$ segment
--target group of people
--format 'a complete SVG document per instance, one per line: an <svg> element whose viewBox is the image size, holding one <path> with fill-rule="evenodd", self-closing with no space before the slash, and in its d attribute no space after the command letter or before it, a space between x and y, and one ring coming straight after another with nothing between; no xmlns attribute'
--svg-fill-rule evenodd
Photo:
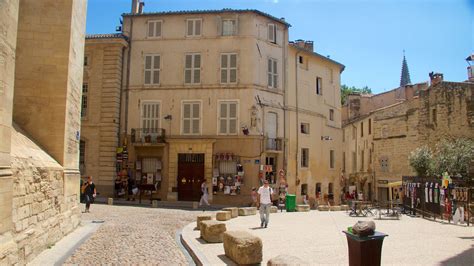
<svg viewBox="0 0 474 266"><path fill-rule="evenodd" d="M127 178L120 178L118 177L115 182L115 187L116 195L120 197L123 196L127 196L127 201L133 200L134 201L135 200L135 196L138 194L139 190L135 180L129 176L125 177Z"/></svg>

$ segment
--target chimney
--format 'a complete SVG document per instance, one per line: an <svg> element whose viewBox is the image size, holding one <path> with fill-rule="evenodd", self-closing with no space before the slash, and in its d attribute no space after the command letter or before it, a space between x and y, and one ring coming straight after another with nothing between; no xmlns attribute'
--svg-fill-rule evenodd
<svg viewBox="0 0 474 266"><path fill-rule="evenodd" d="M132 0L132 8L131 13L134 14L138 14L139 12L139 10L140 0Z"/></svg>
<svg viewBox="0 0 474 266"><path fill-rule="evenodd" d="M314 52L314 50L313 41L305 41L304 44L304 48L309 51Z"/></svg>
<svg viewBox="0 0 474 266"><path fill-rule="evenodd" d="M145 4L144 2L140 2L139 5L139 12L138 10L139 14L143 14L143 11Z"/></svg>
<svg viewBox="0 0 474 266"><path fill-rule="evenodd" d="M301 39L295 40L295 45L301 48L305 48L305 41Z"/></svg>
<svg viewBox="0 0 474 266"><path fill-rule="evenodd" d="M443 80L443 75L442 73L438 73L430 72L429 75L431 83L431 86L433 86L437 84L442 82Z"/></svg>
<svg viewBox="0 0 474 266"><path fill-rule="evenodd" d="M474 82L474 66L470 63L474 61L474 54L472 54L466 58L466 60L469 65L467 68L468 74L468 81L473 82Z"/></svg>

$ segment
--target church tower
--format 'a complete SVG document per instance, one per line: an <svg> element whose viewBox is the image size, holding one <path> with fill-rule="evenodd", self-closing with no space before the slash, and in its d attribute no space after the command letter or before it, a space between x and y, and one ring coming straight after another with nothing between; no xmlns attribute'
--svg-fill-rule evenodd
<svg viewBox="0 0 474 266"><path fill-rule="evenodd" d="M406 59L404 53L403 58L401 74L400 83L400 87L407 86L405 85L410 85L411 83L409 71Z"/></svg>

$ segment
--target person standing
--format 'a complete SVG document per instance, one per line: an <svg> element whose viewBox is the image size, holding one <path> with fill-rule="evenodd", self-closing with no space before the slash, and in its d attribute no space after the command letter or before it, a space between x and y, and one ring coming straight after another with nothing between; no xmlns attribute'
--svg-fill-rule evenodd
<svg viewBox="0 0 474 266"><path fill-rule="evenodd" d="M259 207L260 217L261 221L261 225L259 226L267 228L269 222L270 210L272 203L271 195L273 194L273 190L270 186L269 188L269 184L268 180L265 180L263 186L261 186L258 190L258 194L257 207Z"/></svg>
<svg viewBox="0 0 474 266"><path fill-rule="evenodd" d="M208 190L206 182L206 179L203 179L203 183L201 185L201 196L199 206L203 206L201 205L206 204L207 206L211 206L210 205L208 201ZM203 210L204 212L204 209Z"/></svg>
<svg viewBox="0 0 474 266"><path fill-rule="evenodd" d="M258 198L257 194L258 195L255 187L252 187L251 197L252 199L251 207L256 207L257 205L257 196Z"/></svg>
<svg viewBox="0 0 474 266"><path fill-rule="evenodd" d="M94 199L96 196L96 189L95 185L92 181L92 177L90 176L88 176L87 181L82 187L82 191L84 192L84 198L86 205L85 213L86 212L88 214L91 203L93 203Z"/></svg>

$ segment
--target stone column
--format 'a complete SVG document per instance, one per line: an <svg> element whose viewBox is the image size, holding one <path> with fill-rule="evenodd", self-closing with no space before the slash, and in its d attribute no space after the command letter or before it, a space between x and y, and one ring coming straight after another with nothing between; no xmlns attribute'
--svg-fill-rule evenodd
<svg viewBox="0 0 474 266"><path fill-rule="evenodd" d="M85 34L86 0L22 0L20 3L18 29L17 48L17 56L15 72L15 93L13 109L13 120L22 128L56 160L64 167L64 187L66 203L64 208L69 210L72 204L77 206L77 198L79 190L79 172L78 168L80 131L80 111L82 87L83 65Z"/></svg>
<svg viewBox="0 0 474 266"><path fill-rule="evenodd" d="M12 182L11 161L10 157L11 149L11 138L12 116L14 79L15 63L15 57L17 33L19 0L0 0L0 239L3 233L8 232L12 226ZM0 241L0 246L5 243Z"/></svg>

